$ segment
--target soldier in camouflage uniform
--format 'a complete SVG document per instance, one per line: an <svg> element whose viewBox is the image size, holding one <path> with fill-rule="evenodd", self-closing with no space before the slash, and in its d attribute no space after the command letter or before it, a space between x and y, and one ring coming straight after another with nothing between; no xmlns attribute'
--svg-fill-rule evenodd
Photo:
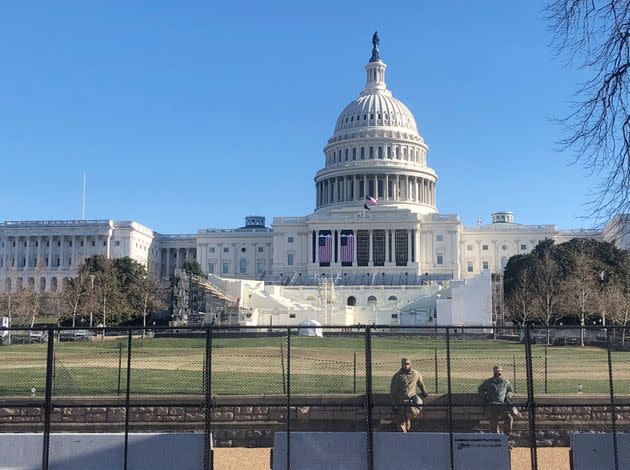
<svg viewBox="0 0 630 470"><path fill-rule="evenodd" d="M504 420L504 433L509 437L512 432L513 419L511 410L514 409L514 414L518 416L518 411L512 406L511 401L514 391L512 384L502 376L502 368L496 365L493 369L493 377L485 381L479 386L478 391L484 404L484 409L490 424L491 431L499 434L500 430L499 420Z"/></svg>
<svg viewBox="0 0 630 470"><path fill-rule="evenodd" d="M417 398L417 394L416 387L420 390L419 397L424 398L428 397L423 381L422 375L417 371L411 368L411 362L406 358L401 358L401 369L391 378L390 391L391 397L394 404L393 411L393 419L397 426L397 430L403 432L408 432L411 428L411 421L420 414L421 410L419 405L422 401Z"/></svg>

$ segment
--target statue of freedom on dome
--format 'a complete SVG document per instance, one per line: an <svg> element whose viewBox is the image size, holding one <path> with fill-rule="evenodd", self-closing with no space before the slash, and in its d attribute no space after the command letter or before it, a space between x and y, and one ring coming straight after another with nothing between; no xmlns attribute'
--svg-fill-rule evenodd
<svg viewBox="0 0 630 470"><path fill-rule="evenodd" d="M379 46L380 41L377 30L373 35L372 40L373 48L372 52L372 56L369 62L373 62L380 61L379 50L378 46Z"/></svg>

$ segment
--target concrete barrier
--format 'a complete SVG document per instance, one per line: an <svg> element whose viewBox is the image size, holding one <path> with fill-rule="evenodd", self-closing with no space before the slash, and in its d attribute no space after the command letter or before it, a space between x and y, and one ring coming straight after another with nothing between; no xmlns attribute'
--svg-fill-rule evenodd
<svg viewBox="0 0 630 470"><path fill-rule="evenodd" d="M128 446L128 468L136 470L175 469L197 470L203 466L204 433L134 433L129 435ZM50 437L49 470L106 470L123 467L124 457L124 433L52 433ZM43 435L34 433L0 433L0 469L40 470L42 462Z"/></svg>
<svg viewBox="0 0 630 470"><path fill-rule="evenodd" d="M570 448L572 459L572 470L607 470L614 469L614 456L613 435L610 433L576 433L571 435L570 442ZM630 469L630 433L617 433L618 453L618 469Z"/></svg>
<svg viewBox="0 0 630 470"><path fill-rule="evenodd" d="M298 465L301 470L329 469L334 470L364 470L367 466L367 434L363 432L291 432L291 462ZM398 470L414 470L419 469L450 470L449 433L401 433L379 432L373 434L374 452L374 465L377 470L394 468ZM501 434L453 433L453 454L455 466L458 470L488 468L495 470L510 470L510 455L507 437ZM273 458L273 470L286 470L286 432L278 432L274 435Z"/></svg>

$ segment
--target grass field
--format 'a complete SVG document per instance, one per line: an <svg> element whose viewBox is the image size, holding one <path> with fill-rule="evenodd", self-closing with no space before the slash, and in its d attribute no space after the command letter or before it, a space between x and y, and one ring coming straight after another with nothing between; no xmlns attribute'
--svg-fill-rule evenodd
<svg viewBox="0 0 630 470"><path fill-rule="evenodd" d="M287 365L286 338L264 338L214 339L212 354L212 393L222 395L249 394L283 394ZM365 344L363 338L318 338L294 337L291 341L291 388L294 393L360 393L365 390ZM162 394L197 395L203 393L205 339L134 338L132 345L131 395ZM55 343L54 396L82 396L123 394L126 381L126 340L109 339L85 343ZM547 348L546 361L544 345L533 345L533 358L535 389L537 393L545 393L545 374L548 393L576 393L580 383L584 394L608 393L608 368L606 350L571 346ZM523 345L511 342L467 339L451 341L451 370L452 390L456 393L475 392L480 382L490 376L493 364L502 364L505 374L515 385L517 392L525 393L525 358ZM375 392L388 392L390 376L399 368L400 357L407 356L424 376L428 390L433 393L447 393L446 347L443 340L418 338L410 339L374 337L372 341L373 388ZM0 346L0 396L30 396L33 387L37 396L42 396L45 386L46 344ZM613 357L613 372L616 394L630 394L630 352L614 352Z"/></svg>

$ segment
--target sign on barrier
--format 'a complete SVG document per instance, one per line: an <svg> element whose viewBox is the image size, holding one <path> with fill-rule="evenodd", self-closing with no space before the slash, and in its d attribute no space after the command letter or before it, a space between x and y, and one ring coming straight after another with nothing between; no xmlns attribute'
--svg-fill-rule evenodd
<svg viewBox="0 0 630 470"><path fill-rule="evenodd" d="M106 470L123 467L124 457L124 433L50 433L49 470ZM204 433L130 433L128 441L128 468L136 470L153 470L161 468L171 468L197 470L203 466ZM42 466L43 435L35 433L0 433L0 469L40 470Z"/></svg>
<svg viewBox="0 0 630 470"><path fill-rule="evenodd" d="M613 435L610 433L576 433L570 435L570 448L572 456L572 470L607 470L614 469L614 456ZM630 468L630 433L617 433L618 463L618 468L622 469L626 469Z"/></svg>
<svg viewBox="0 0 630 470"><path fill-rule="evenodd" d="M326 469L337 470L364 470L367 465L367 435L363 432L292 432L290 440L292 469L295 465L304 470ZM374 452L374 465L376 470L394 468L398 470L417 469L450 470L449 433L404 433L378 432L373 434ZM455 466L458 470L488 468L495 470L510 470L510 455L507 437L501 434L453 433L453 456ZM286 470L287 453L285 432L276 432L274 436L273 457L273 470Z"/></svg>

